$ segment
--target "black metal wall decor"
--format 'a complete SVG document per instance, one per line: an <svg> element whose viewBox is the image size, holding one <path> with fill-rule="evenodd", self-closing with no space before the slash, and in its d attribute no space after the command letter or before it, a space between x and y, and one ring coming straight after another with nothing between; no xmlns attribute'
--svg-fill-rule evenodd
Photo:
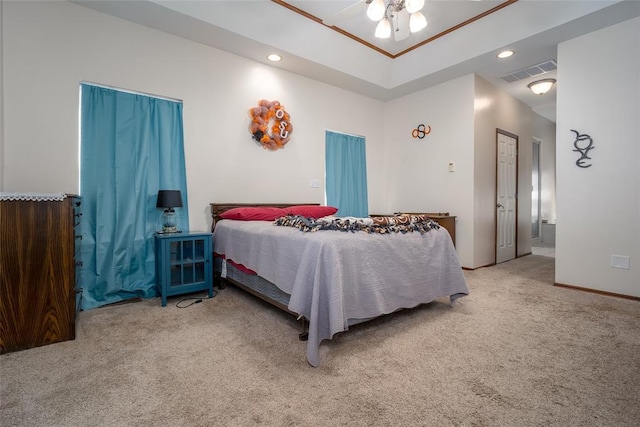
<svg viewBox="0 0 640 427"><path fill-rule="evenodd" d="M431 132L431 126L429 125L425 126L424 124L419 124L417 127L412 130L412 135L414 139L417 138L422 139Z"/></svg>
<svg viewBox="0 0 640 427"><path fill-rule="evenodd" d="M589 135L585 134L581 134L577 131L572 129L570 130L576 134L574 142L575 149L573 151L580 153L581 157L575 162L578 167L585 168L592 166L592 164L585 164L585 160L591 160L587 153L594 148L593 143L593 139Z"/></svg>

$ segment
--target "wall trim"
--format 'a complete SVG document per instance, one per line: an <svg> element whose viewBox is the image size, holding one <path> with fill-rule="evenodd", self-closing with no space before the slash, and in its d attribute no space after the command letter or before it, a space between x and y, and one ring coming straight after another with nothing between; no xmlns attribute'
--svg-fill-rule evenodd
<svg viewBox="0 0 640 427"><path fill-rule="evenodd" d="M578 286L554 282L554 286L585 292L593 293L601 295L614 297L636 301L640 301L640 297L616 293Z"/></svg>
<svg viewBox="0 0 640 427"><path fill-rule="evenodd" d="M491 263L483 265L476 267L470 268L472 267L462 267L463 270L472 271L482 268L491 267L497 265L494 261L493 263Z"/></svg>

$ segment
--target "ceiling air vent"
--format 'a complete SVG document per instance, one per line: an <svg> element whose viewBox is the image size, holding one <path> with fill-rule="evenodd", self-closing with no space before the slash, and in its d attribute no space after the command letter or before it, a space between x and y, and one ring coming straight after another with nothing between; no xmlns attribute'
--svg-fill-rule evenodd
<svg viewBox="0 0 640 427"><path fill-rule="evenodd" d="M507 74L500 77L500 79L507 83L511 83L520 80L539 75L557 69L557 64L555 60L549 60L542 63L528 67L524 69Z"/></svg>

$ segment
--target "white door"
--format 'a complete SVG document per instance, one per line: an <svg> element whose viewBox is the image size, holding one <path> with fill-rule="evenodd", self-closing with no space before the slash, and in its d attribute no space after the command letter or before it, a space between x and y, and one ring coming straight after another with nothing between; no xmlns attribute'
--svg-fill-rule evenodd
<svg viewBox="0 0 640 427"><path fill-rule="evenodd" d="M516 258L516 226L517 196L516 192L517 184L517 136L505 133L502 131L498 130L497 135L497 142L496 213L496 264Z"/></svg>

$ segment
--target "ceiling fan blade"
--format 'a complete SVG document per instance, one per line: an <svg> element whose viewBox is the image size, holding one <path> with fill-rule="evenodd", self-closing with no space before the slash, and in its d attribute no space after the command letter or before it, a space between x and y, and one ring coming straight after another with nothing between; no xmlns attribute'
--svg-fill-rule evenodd
<svg viewBox="0 0 640 427"><path fill-rule="evenodd" d="M410 33L409 25L410 15L406 10L407 9L403 9L399 12L394 12L393 27L393 33L395 41L400 41L405 39L409 37Z"/></svg>
<svg viewBox="0 0 640 427"><path fill-rule="evenodd" d="M322 21L324 25L330 26L334 26L340 22L351 17L363 12L366 8L367 4L366 0L359 0L351 5L343 9L337 13L330 17Z"/></svg>

